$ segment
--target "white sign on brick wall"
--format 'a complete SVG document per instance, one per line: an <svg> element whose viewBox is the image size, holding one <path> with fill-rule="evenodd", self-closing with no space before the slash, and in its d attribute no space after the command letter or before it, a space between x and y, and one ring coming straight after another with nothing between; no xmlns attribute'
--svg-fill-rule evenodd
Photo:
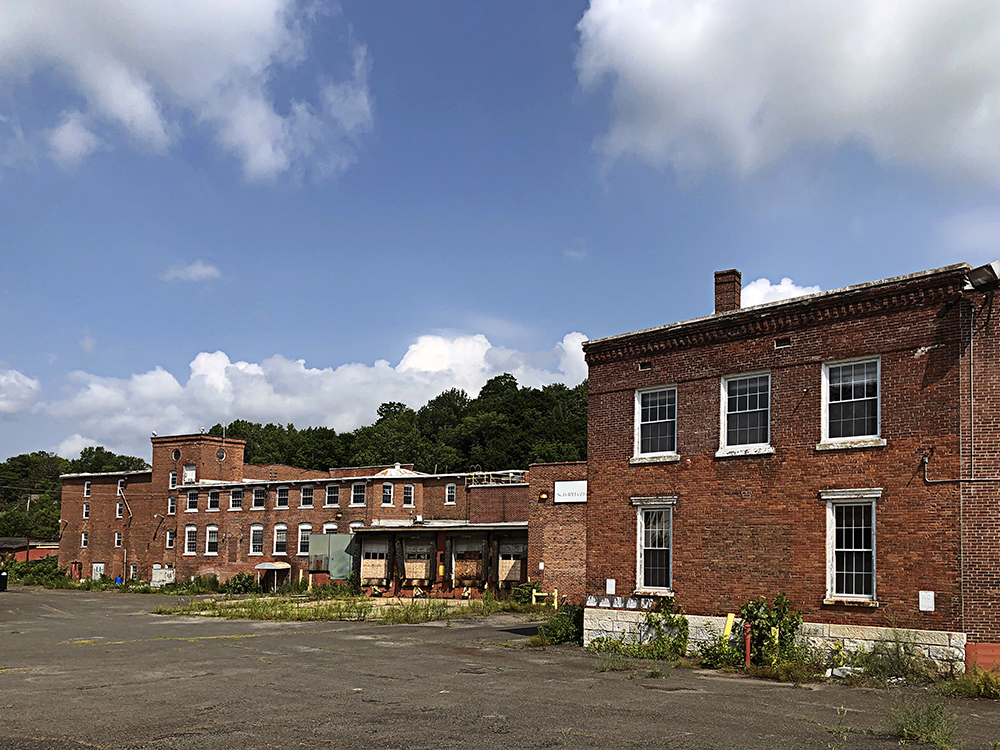
<svg viewBox="0 0 1000 750"><path fill-rule="evenodd" d="M580 481L556 481L554 484L554 503L585 503L587 500L587 482L584 480Z"/></svg>

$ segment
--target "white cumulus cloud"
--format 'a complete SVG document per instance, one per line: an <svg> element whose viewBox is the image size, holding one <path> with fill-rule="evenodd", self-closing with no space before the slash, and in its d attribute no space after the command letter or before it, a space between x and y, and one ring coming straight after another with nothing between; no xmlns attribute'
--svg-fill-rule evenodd
<svg viewBox="0 0 1000 750"><path fill-rule="evenodd" d="M581 84L590 91L609 83L612 109L610 128L600 144L608 160L630 155L683 172L722 167L744 175L802 148L833 148L845 143L860 144L881 161L951 174L970 175L1000 183L1000 5L993 0L899 2L893 0L593 0L579 24L580 46L576 63Z"/></svg>
<svg viewBox="0 0 1000 750"><path fill-rule="evenodd" d="M160 277L165 281L180 281L197 282L210 280L220 278L221 274L218 268L199 260L187 265L180 264L171 267Z"/></svg>
<svg viewBox="0 0 1000 750"><path fill-rule="evenodd" d="M38 380L31 378L16 370L0 370L0 415L11 414L25 410L32 406L41 390L41 385Z"/></svg>
<svg viewBox="0 0 1000 750"><path fill-rule="evenodd" d="M820 286L798 286L789 278L785 277L777 284L772 284L768 278L760 278L743 287L741 293L741 307L749 307L761 304L817 293L821 291Z"/></svg>
<svg viewBox="0 0 1000 750"><path fill-rule="evenodd" d="M510 371L521 385L537 387L556 382L576 385L588 375L582 352L583 333L572 332L549 351L529 353L493 346L483 334L451 337L423 335L412 344L395 367L383 359L372 364L350 363L334 368L309 368L303 360L290 360L278 354L259 363L232 360L224 351L198 353L184 382L161 368L124 378L104 377L84 372L73 372L71 394L45 406L47 413L74 425L75 434L63 443L70 453L90 444L114 445L139 455L148 453L148 437L154 429L161 435L188 432L238 418L253 421L329 426L343 432L374 421L379 404L396 400L417 408L446 389L458 387L474 395L489 378Z"/></svg>
<svg viewBox="0 0 1000 750"><path fill-rule="evenodd" d="M315 5L289 0L178 0L168 3L103 0L75 3L62 0L14 0L0 4L0 81L7 80L15 102L20 93L50 76L66 88L65 101L80 110L63 115L63 122L47 130L50 154L60 164L75 164L97 148L104 136L123 135L126 142L150 153L164 153L181 138L199 130L208 133L224 151L238 159L248 180L271 180L284 173L325 176L342 171L355 160L360 137L372 127L371 97L367 82L370 60L366 46L348 35L345 50L350 61L343 76L331 71L314 76L308 92L297 88L293 97L275 98L276 80L305 61L317 19L330 18Z"/></svg>

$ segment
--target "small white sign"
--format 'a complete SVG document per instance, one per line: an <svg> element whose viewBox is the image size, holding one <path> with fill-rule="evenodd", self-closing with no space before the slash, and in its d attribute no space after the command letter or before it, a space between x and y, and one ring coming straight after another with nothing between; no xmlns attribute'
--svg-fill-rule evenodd
<svg viewBox="0 0 1000 750"><path fill-rule="evenodd" d="M931 612L935 611L935 591L919 591L919 611L926 612Z"/></svg>
<svg viewBox="0 0 1000 750"><path fill-rule="evenodd" d="M585 503L587 500L587 483L585 479L578 481L556 481L554 484L554 503Z"/></svg>
<svg viewBox="0 0 1000 750"><path fill-rule="evenodd" d="M616 579L606 579L606 595L615 595L616 591Z"/></svg>

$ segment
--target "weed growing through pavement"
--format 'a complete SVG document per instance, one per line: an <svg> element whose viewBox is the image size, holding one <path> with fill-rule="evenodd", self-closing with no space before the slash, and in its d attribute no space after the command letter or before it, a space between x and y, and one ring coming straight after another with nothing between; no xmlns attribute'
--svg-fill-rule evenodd
<svg viewBox="0 0 1000 750"><path fill-rule="evenodd" d="M940 750L952 750L956 747L954 737L958 723L956 714L949 709L941 698L934 696L925 696L899 692L890 695L890 709L887 719L890 734L908 742L915 741L929 745Z"/></svg>

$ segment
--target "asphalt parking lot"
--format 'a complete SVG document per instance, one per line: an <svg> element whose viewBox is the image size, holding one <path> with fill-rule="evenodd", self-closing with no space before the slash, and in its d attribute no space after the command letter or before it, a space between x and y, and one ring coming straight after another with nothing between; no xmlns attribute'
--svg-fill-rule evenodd
<svg viewBox="0 0 1000 750"><path fill-rule="evenodd" d="M445 624L378 626L361 623L263 623L152 615L150 611L160 602L177 603L176 597L13 588L0 595L0 747L28 750L82 748L482 748L836 748L836 738L826 729L838 723L837 707L850 709L843 725L863 730L882 727L888 703L883 692L826 684L801 688L693 670L673 669L663 678L648 678L648 666L640 664L636 672L600 672L603 658L566 645L537 651L517 647L534 629L532 623L510 616ZM948 704L960 714L960 737L966 749L987 748L1000 737L1000 703L955 701ZM845 748L899 748L898 739L851 733L845 737Z"/></svg>

